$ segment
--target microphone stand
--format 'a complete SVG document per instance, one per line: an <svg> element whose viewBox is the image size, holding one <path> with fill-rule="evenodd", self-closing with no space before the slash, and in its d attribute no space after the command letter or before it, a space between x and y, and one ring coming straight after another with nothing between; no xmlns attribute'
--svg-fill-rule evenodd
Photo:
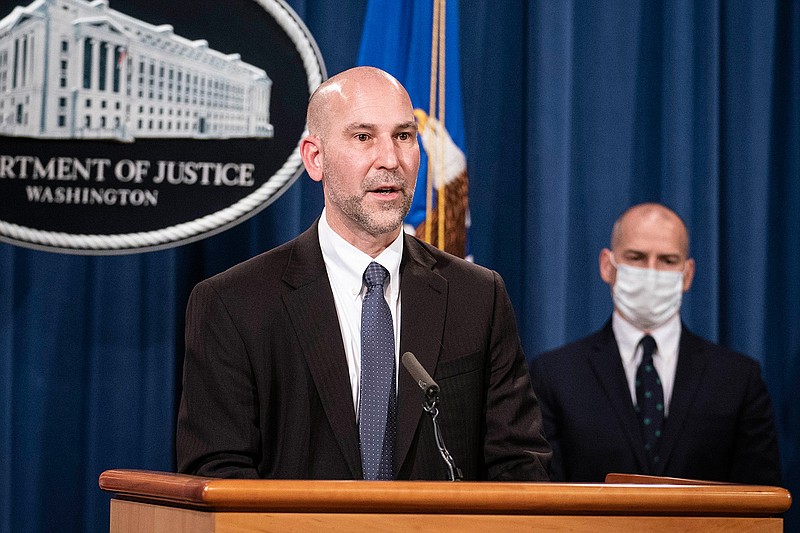
<svg viewBox="0 0 800 533"><path fill-rule="evenodd" d="M437 407L439 399L438 396L438 390L434 389L430 389L425 396L425 401L422 408L431 416L436 444L440 454L448 468L449 481L460 481L464 478L461 471L455 464L454 460L445 446L437 419L439 413Z"/></svg>
<svg viewBox="0 0 800 533"><path fill-rule="evenodd" d="M439 386L428 373L411 352L405 352L402 356L401 360L403 364L422 390L424 394L425 400L423 404L423 409L431 416L436 444L440 454L447 466L450 481L460 481L464 478L461 470L456 466L454 460L448 451L443 440L437 419L439 412L437 407L439 400Z"/></svg>

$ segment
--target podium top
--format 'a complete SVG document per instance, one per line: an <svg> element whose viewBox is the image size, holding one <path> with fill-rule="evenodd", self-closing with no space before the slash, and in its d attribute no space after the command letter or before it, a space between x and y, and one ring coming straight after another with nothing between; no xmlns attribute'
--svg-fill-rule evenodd
<svg viewBox="0 0 800 533"><path fill-rule="evenodd" d="M487 482L243 480L209 478L153 471L116 469L103 472L99 480L100 488L115 494L117 498L214 511L350 512L395 513L444 512L510 514L617 514L719 516L771 516L786 511L791 505L791 493L779 487L726 484L708 484L683 480L682 483L509 483Z"/></svg>

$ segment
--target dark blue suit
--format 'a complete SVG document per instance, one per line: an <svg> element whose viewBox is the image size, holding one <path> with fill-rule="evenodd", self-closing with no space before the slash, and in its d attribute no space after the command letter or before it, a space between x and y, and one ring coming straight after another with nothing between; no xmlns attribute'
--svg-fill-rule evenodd
<svg viewBox="0 0 800 533"><path fill-rule="evenodd" d="M635 473L754 484L779 485L781 481L776 432L770 400L757 361L705 340L682 328L674 387L659 451L662 461L654 471L649 471L640 430L610 320L603 329L583 339L541 355L530 365L534 387L541 404L546 435L554 451L551 473L551 480L602 482L608 473Z"/></svg>

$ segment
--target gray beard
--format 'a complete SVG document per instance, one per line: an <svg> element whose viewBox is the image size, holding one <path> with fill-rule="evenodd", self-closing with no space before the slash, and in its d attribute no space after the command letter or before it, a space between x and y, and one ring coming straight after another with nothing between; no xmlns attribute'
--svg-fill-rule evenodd
<svg viewBox="0 0 800 533"><path fill-rule="evenodd" d="M398 186L402 186L402 180L392 173L386 172L374 175L365 182L362 187L363 193L354 195L339 195L337 186L338 176L323 170L323 174L328 181L332 202L349 218L372 235L381 235L397 230L401 225L410 208L413 198L413 194L408 194L404 188L399 189L403 199L400 205L388 205L379 211L370 211L365 208L364 202L366 191L373 189L379 184L388 182Z"/></svg>

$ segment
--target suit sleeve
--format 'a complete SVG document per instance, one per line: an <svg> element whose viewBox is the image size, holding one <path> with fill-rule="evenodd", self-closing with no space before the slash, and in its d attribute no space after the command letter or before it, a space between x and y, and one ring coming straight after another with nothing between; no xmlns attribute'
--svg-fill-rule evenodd
<svg viewBox="0 0 800 533"><path fill-rule="evenodd" d="M256 466L260 446L257 416L257 401L254 383L247 352L233 320L220 296L208 282L202 282L194 288L188 303L186 317L185 355L183 373L183 388L178 416L176 440L177 467L179 472L212 477L259 478Z"/></svg>
<svg viewBox="0 0 800 533"><path fill-rule="evenodd" d="M749 373L745 399L743 398L736 438L730 481L734 482L780 486L781 476L779 453L772 406L766 386L762 378L759 365L753 360Z"/></svg>
<svg viewBox="0 0 800 533"><path fill-rule="evenodd" d="M489 348L490 366L488 378L485 450L485 457L488 479L498 481L528 480L533 481L548 481L547 471L552 453L544 434L539 404L531 384L530 377L518 335L512 306L501 277L494 272L495 301Z"/></svg>
<svg viewBox="0 0 800 533"><path fill-rule="evenodd" d="M548 376L546 367L540 359L535 359L531 365L531 372L533 388L537 396L541 410L543 422L544 433L552 449L552 458L549 473L551 481L566 481L561 446L561 438L559 426L558 403L557 399L553 398L553 391L546 385L553 382L553 378Z"/></svg>

